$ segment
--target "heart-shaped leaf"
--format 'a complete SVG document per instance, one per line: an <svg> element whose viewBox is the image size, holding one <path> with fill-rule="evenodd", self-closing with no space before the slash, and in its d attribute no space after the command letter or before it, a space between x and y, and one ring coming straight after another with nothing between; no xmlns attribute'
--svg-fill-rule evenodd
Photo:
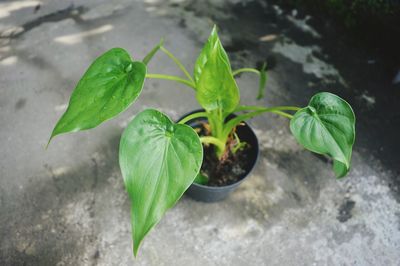
<svg viewBox="0 0 400 266"><path fill-rule="evenodd" d="M338 177L343 177L349 171L353 144L355 140L355 116L351 107L348 103L336 95L325 92L316 94L312 97L308 106L299 110L294 116L290 123L290 128L292 133L300 144L301 144L307 149L315 153L327 155L333 158L334 162L334 171Z"/></svg>
<svg viewBox="0 0 400 266"><path fill-rule="evenodd" d="M132 61L130 55L124 50L120 48L113 48L96 59L91 65L78 83L71 96L68 108L56 125L53 131L50 139L59 134L69 132L73 132L93 128L105 121L117 115L126 109L139 95L143 86L146 73L146 67L142 62L136 61Z"/></svg>
<svg viewBox="0 0 400 266"><path fill-rule="evenodd" d="M218 37L216 27L214 26L209 38L197 60L194 69L194 79L196 83L197 91L196 97L201 106L208 111L221 110L224 115L226 115L234 111L239 102L240 97L238 88L236 82L233 77L231 68L228 57Z"/></svg>
<svg viewBox="0 0 400 266"><path fill-rule="evenodd" d="M192 183L199 172L202 163L203 149L198 135L190 126L182 124L175 124L165 115L158 111L150 109L138 114L129 124L122 135L119 150L119 161L125 185L131 200L131 213L134 248L134 253L136 257L140 243L149 230L158 223L166 211L174 205Z"/></svg>

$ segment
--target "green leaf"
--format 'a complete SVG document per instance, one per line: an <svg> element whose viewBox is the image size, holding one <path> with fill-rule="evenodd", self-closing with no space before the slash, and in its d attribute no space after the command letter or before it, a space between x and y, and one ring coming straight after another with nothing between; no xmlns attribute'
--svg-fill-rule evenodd
<svg viewBox="0 0 400 266"><path fill-rule="evenodd" d="M264 98L265 92L265 88L268 76L267 77L266 66L267 66L265 62L260 69L259 85L259 89L257 99L259 100L263 98Z"/></svg>
<svg viewBox="0 0 400 266"><path fill-rule="evenodd" d="M142 62L132 61L128 53L124 50L120 48L113 48L96 59L91 65L78 83L71 96L68 108L56 125L53 131L49 141L55 136L62 133L78 131L93 128L105 121L117 115L126 109L139 95L143 86L146 73L146 67Z"/></svg>
<svg viewBox="0 0 400 266"><path fill-rule="evenodd" d="M327 155L333 158L334 162L334 170L338 178L347 174L350 168L352 149L355 139L355 116L351 107L348 103L336 95L326 92L316 94L312 97L308 106L297 111L290 123L290 128L292 133L300 144L301 144L307 149L316 153Z"/></svg>
<svg viewBox="0 0 400 266"><path fill-rule="evenodd" d="M163 37L158 44L146 55L142 61L145 65L147 65L153 57L158 51L160 49L164 42L164 41Z"/></svg>
<svg viewBox="0 0 400 266"><path fill-rule="evenodd" d="M196 176L196 177L194 181L194 183L200 184L202 185L206 185L208 182L209 178L206 176L200 173Z"/></svg>
<svg viewBox="0 0 400 266"><path fill-rule="evenodd" d="M218 43L222 46L219 39L216 26L215 24L210 35L202 50L197 59L194 68L194 79L196 83L198 82L202 73L203 69L205 66L210 56L210 53L214 50ZM221 52L226 60L230 68L230 64L228 58L228 57L223 47Z"/></svg>
<svg viewBox="0 0 400 266"><path fill-rule="evenodd" d="M196 97L201 106L208 111L220 110L225 115L230 113L235 109L239 102L239 90L233 77L231 68L228 57L218 37L215 25L207 42L203 48L196 62L194 69L194 79L196 83L197 90Z"/></svg>
<svg viewBox="0 0 400 266"><path fill-rule="evenodd" d="M134 245L134 254L136 255L141 242L150 229L158 223L166 211L173 206L193 182L199 172L202 163L203 149L198 135L190 126L182 124L175 124L165 115L158 111L150 109L138 114L129 124L122 135L119 150L119 162L126 188L131 200L132 222L132 233Z"/></svg>

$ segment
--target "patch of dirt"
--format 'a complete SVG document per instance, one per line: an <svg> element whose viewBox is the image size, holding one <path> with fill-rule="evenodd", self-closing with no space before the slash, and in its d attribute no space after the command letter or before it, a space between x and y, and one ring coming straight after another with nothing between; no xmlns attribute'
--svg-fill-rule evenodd
<svg viewBox="0 0 400 266"><path fill-rule="evenodd" d="M226 151L222 158L219 160L216 154L214 145L207 145L203 144L204 152L204 158L200 173L208 178L208 183L205 185L212 186L226 186L237 182L243 178L248 173L247 169L251 168L249 154L251 152L250 145L246 143L243 147L234 153L230 150ZM204 136L210 135L209 134L206 129L209 125L204 123L193 127L198 130L199 135ZM236 143L235 139L230 139L228 146L233 147Z"/></svg>
<svg viewBox="0 0 400 266"><path fill-rule="evenodd" d="M249 148L247 146L233 154L229 151L229 156L223 160L219 160L216 155L214 150L214 146L210 145L208 147L204 146L204 156L203 163L201 169L201 173L209 178L207 185L210 186L224 186L232 184L237 182L244 177L242 176L247 172L246 170L248 162L248 154Z"/></svg>

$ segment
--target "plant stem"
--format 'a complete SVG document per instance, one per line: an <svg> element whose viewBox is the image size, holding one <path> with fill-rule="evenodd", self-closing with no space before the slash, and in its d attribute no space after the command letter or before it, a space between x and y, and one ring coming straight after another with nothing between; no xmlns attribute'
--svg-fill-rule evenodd
<svg viewBox="0 0 400 266"><path fill-rule="evenodd" d="M271 110L288 111L297 111L301 109L300 107L290 106L284 106L268 107L270 108L259 106L249 106L241 105L236 108L234 112L247 111L267 111Z"/></svg>
<svg viewBox="0 0 400 266"><path fill-rule="evenodd" d="M143 60L142 60L145 65L147 65L153 57L158 51L160 49L164 42L164 40L162 37L160 41L146 56L145 56Z"/></svg>
<svg viewBox="0 0 400 266"><path fill-rule="evenodd" d="M233 77L234 76L240 73L245 72L250 72L255 73L259 75L260 75L260 71L256 69L252 68L240 68L242 69L238 69L232 72Z"/></svg>
<svg viewBox="0 0 400 266"><path fill-rule="evenodd" d="M286 113L281 110L297 111L301 109L302 108L291 106L281 106L266 108L267 107L253 106L238 106L235 110L236 112L249 110L254 112L251 112L239 115L236 117L228 121L224 126L223 136L225 137L229 135L229 134L235 126L241 122L259 115L266 112L270 112L278 114L287 118L292 119L293 115Z"/></svg>
<svg viewBox="0 0 400 266"><path fill-rule="evenodd" d="M175 76L160 74L146 74L146 78L163 79L167 80L171 80L179 82L184 84L190 87L195 90L196 90L196 88L193 82Z"/></svg>
<svg viewBox="0 0 400 266"><path fill-rule="evenodd" d="M201 117L207 117L207 113L205 112L196 112L198 113L194 113L190 115L189 115L178 122L178 124L184 124L189 121L196 118Z"/></svg>
<svg viewBox="0 0 400 266"><path fill-rule="evenodd" d="M221 108L208 112L207 115L208 121L210 126L211 134L214 138L216 138L223 143L226 143L226 138L222 137L223 135L224 116L223 116ZM225 144L223 149L222 150L220 147L216 147L218 148L214 150L218 158L221 158L225 150Z"/></svg>
<svg viewBox="0 0 400 266"><path fill-rule="evenodd" d="M276 110L271 110L270 112L281 115L281 116L291 119L293 118L293 115L280 111Z"/></svg>
<svg viewBox="0 0 400 266"><path fill-rule="evenodd" d="M162 51L174 61L187 77L194 85L194 81L193 79L189 73L183 65L172 53L162 46L160 46L160 50Z"/></svg>
<svg viewBox="0 0 400 266"><path fill-rule="evenodd" d="M202 143L212 144L216 146L217 146L218 150L222 151L222 153L225 149L225 143L217 138L210 136L204 136L199 138Z"/></svg>

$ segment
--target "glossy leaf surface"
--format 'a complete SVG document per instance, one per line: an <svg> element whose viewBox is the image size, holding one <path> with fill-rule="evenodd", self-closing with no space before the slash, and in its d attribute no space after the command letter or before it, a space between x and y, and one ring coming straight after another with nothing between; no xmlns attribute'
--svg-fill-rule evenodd
<svg viewBox="0 0 400 266"><path fill-rule="evenodd" d="M221 110L224 115L231 113L235 109L239 102L240 97L238 88L236 82L233 77L231 68L228 57L218 37L216 27L214 27L208 40L201 52L196 62L194 70L194 78L197 89L196 97L201 106L208 111Z"/></svg>
<svg viewBox="0 0 400 266"><path fill-rule="evenodd" d="M338 177L343 177L349 171L353 144L355 139L355 117L351 106L345 101L336 95L325 92L316 94L312 97L308 106L296 112L290 124L291 131L299 143L309 150L319 154L327 155L333 158L334 162L334 171Z"/></svg>
<svg viewBox="0 0 400 266"><path fill-rule="evenodd" d="M91 65L78 83L71 96L67 110L60 119L56 125L52 133L51 138L61 133L72 132L93 128L105 121L117 115L126 109L139 95L143 86L146 73L146 67L142 62L132 61L130 55L124 50L120 48L113 48L96 59Z"/></svg>
<svg viewBox="0 0 400 266"><path fill-rule="evenodd" d="M203 155L203 149L198 135L190 126L182 124L175 124L165 115L155 110L149 109L140 113L129 123L122 136L119 151L119 161L125 185L131 200L132 230L135 256L143 238L154 225L158 223L166 211L173 206L195 179L201 167Z"/></svg>

